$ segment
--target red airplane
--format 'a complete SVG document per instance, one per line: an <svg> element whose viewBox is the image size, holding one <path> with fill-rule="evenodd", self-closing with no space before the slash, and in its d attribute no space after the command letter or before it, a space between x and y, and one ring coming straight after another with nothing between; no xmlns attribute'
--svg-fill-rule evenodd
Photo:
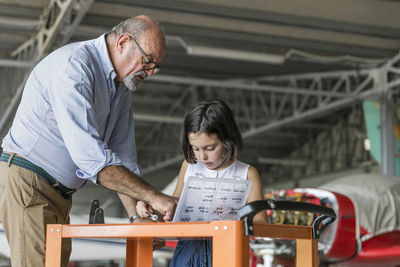
<svg viewBox="0 0 400 267"><path fill-rule="evenodd" d="M320 266L339 267L373 266L400 267L400 177L368 173L339 178L316 189L303 188L275 191L265 197L280 200L287 200L309 202L331 208L336 212L337 219L326 228L322 227L319 241L320 259ZM311 213L284 211L275 211L267 211L272 223L310 225L315 216ZM286 266L294 266L294 262L286 256L275 255L274 262ZM294 243L282 243L287 246Z"/></svg>

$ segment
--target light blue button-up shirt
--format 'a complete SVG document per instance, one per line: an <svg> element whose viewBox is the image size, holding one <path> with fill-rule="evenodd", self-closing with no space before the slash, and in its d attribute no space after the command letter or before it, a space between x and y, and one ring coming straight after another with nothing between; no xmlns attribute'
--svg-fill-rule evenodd
<svg viewBox="0 0 400 267"><path fill-rule="evenodd" d="M53 52L42 60L33 70L29 77L25 86L21 101L11 128L2 143L3 151L17 153L44 169L62 184L70 188L78 188L84 185L88 178L96 183L98 172L105 167L111 165L122 165L139 176L140 170L136 158L136 151L134 139L134 124L130 98L130 92L122 83L113 83L116 75L107 50L104 34L97 39L69 44Z"/></svg>

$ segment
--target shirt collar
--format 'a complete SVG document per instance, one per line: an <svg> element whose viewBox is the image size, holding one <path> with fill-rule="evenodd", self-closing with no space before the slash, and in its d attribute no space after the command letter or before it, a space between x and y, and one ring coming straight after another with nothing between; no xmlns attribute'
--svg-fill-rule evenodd
<svg viewBox="0 0 400 267"><path fill-rule="evenodd" d="M109 78L113 80L116 76L116 73L112 64L107 48L105 34L102 34L101 36L96 39L95 40L95 46L99 57L103 67L103 71L106 78Z"/></svg>

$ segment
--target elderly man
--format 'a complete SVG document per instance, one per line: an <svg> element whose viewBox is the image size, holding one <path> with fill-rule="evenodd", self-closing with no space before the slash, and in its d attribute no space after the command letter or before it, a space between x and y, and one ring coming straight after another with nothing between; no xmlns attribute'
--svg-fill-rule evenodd
<svg viewBox="0 0 400 267"><path fill-rule="evenodd" d="M11 250L11 262L13 267L28 266L44 266L46 224L69 224L69 214L72 202L71 197L72 193L85 185L88 180L118 192L120 198L132 222L136 216L136 199L144 200L165 216L164 220L171 220L176 204L176 199L158 192L140 177L140 170L137 163L134 136L134 123L130 100L130 95L140 81L157 72L165 53L165 37L158 23L146 16L139 16L122 22L110 32L92 40L70 44L58 49L39 62L28 78L21 101L11 128L2 143L3 152L0 159L0 218L4 226ZM62 265L67 266L71 248L70 240L64 240L63 247Z"/></svg>

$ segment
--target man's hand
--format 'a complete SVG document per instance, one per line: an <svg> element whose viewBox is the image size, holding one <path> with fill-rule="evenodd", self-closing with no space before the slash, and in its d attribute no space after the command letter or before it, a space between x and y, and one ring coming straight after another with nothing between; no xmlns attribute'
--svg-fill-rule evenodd
<svg viewBox="0 0 400 267"><path fill-rule="evenodd" d="M136 205L136 210L138 214L142 217L149 217L150 215L154 213L154 212L150 205L143 201L138 201Z"/></svg>
<svg viewBox="0 0 400 267"><path fill-rule="evenodd" d="M164 221L171 221L173 218L175 209L178 202L178 198L166 195L167 194L160 193L154 197L149 203L151 207L152 208L158 211L165 216L163 217Z"/></svg>
<svg viewBox="0 0 400 267"><path fill-rule="evenodd" d="M140 217L136 219L131 223L154 223L153 219L152 221L151 218L148 217L146 218Z"/></svg>
<svg viewBox="0 0 400 267"><path fill-rule="evenodd" d="M123 166L117 166L109 165L111 166L104 167L98 174L97 180L99 184L105 187L118 192L118 193L129 196L133 199L142 200L150 204L154 210L158 210L164 216L164 220L168 221L172 220L177 202L177 198L172 197L159 192L140 177L131 172Z"/></svg>

